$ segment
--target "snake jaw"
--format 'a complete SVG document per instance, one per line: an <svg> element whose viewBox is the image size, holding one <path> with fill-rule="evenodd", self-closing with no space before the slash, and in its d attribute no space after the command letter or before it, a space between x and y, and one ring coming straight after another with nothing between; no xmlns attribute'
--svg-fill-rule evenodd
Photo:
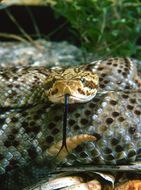
<svg viewBox="0 0 141 190"><path fill-rule="evenodd" d="M93 89L92 91L92 95L91 93L90 96L88 92L87 95L79 93L77 91L71 94L72 93L68 93L68 91L64 91L64 92L63 94L59 94L54 96L48 96L49 100L54 103L60 103L64 104L64 95L67 94L69 95L69 104L78 103L84 103L89 101L94 98L97 92L97 89Z"/></svg>

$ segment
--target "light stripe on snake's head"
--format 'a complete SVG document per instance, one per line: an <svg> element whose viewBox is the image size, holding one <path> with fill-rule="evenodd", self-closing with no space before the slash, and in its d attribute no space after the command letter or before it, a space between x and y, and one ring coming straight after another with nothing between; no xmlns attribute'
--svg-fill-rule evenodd
<svg viewBox="0 0 141 190"><path fill-rule="evenodd" d="M77 103L82 103L87 102L94 98L95 94L96 96L99 80L98 75L91 71L86 70L79 68L68 68L64 70L59 69L55 71L56 70L51 70L50 77L45 81L46 89L45 94L51 102L56 103L64 103L64 95L67 94L69 95L69 102L70 104Z"/></svg>

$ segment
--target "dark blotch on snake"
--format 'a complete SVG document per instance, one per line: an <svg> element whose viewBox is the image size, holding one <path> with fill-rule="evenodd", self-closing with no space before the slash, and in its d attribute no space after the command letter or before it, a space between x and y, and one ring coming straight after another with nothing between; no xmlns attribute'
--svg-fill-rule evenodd
<svg viewBox="0 0 141 190"><path fill-rule="evenodd" d="M77 113L75 115L76 118L80 117L80 115L81 114Z"/></svg>
<svg viewBox="0 0 141 190"><path fill-rule="evenodd" d="M0 159L1 161L4 157L4 155L2 154L0 154Z"/></svg>
<svg viewBox="0 0 141 190"><path fill-rule="evenodd" d="M89 110L85 110L85 114L86 116L91 115L91 111Z"/></svg>
<svg viewBox="0 0 141 190"><path fill-rule="evenodd" d="M96 133L91 134L95 137L96 137L96 141L100 140L102 138L102 134Z"/></svg>
<svg viewBox="0 0 141 190"><path fill-rule="evenodd" d="M73 127L73 131L74 130L76 131L80 129L80 126L78 125L74 125Z"/></svg>
<svg viewBox="0 0 141 190"><path fill-rule="evenodd" d="M131 105L127 105L127 109L129 110L133 110L134 107Z"/></svg>
<svg viewBox="0 0 141 190"><path fill-rule="evenodd" d="M106 121L107 124L112 124L113 123L113 119L111 118L107 118Z"/></svg>
<svg viewBox="0 0 141 190"><path fill-rule="evenodd" d="M48 128L51 129L57 126L56 125L56 124L52 122L50 124L49 122Z"/></svg>
<svg viewBox="0 0 141 190"><path fill-rule="evenodd" d="M125 100L126 99L129 97L127 94L123 94L122 96Z"/></svg>
<svg viewBox="0 0 141 190"><path fill-rule="evenodd" d="M134 127L130 127L128 131L129 131L130 134L134 134L136 130L136 128Z"/></svg>
<svg viewBox="0 0 141 190"><path fill-rule="evenodd" d="M100 71L104 69L104 67L99 67L98 70L100 70Z"/></svg>
<svg viewBox="0 0 141 190"><path fill-rule="evenodd" d="M59 129L55 128L52 130L52 134L55 135L58 133L59 133Z"/></svg>
<svg viewBox="0 0 141 190"><path fill-rule="evenodd" d="M13 134L17 134L19 130L15 128L13 128L12 131Z"/></svg>
<svg viewBox="0 0 141 190"><path fill-rule="evenodd" d="M80 121L82 125L86 125L88 122L88 120L84 118L83 117Z"/></svg>
<svg viewBox="0 0 141 190"><path fill-rule="evenodd" d="M112 112L112 116L114 117L118 117L120 115L119 112Z"/></svg>
<svg viewBox="0 0 141 190"><path fill-rule="evenodd" d="M134 112L136 115L140 115L141 113L139 110L135 110Z"/></svg>
<svg viewBox="0 0 141 190"><path fill-rule="evenodd" d="M129 99L129 101L133 104L137 103L136 102L136 99Z"/></svg>
<svg viewBox="0 0 141 190"><path fill-rule="evenodd" d="M75 120L71 119L70 118L69 122L68 122L70 126L74 125L76 123Z"/></svg>
<svg viewBox="0 0 141 190"><path fill-rule="evenodd" d="M118 145L119 146L116 146L115 150L116 152L120 152L124 150L122 146Z"/></svg>
<svg viewBox="0 0 141 190"><path fill-rule="evenodd" d="M50 144L51 143L55 140L54 139L52 136L47 136L46 141L46 142Z"/></svg>
<svg viewBox="0 0 141 190"><path fill-rule="evenodd" d="M30 157L33 159L37 156L36 149L33 147L32 147L27 150Z"/></svg>
<svg viewBox="0 0 141 190"><path fill-rule="evenodd" d="M4 144L7 148L11 146L12 145L11 141L7 140L4 142Z"/></svg>
<svg viewBox="0 0 141 190"><path fill-rule="evenodd" d="M113 100L110 100L110 104L114 106L115 105L117 104L117 101Z"/></svg>
<svg viewBox="0 0 141 190"><path fill-rule="evenodd" d="M123 117L119 117L118 119L121 123L122 122L125 120Z"/></svg>
<svg viewBox="0 0 141 190"><path fill-rule="evenodd" d="M0 125L3 125L5 122L5 118L0 118Z"/></svg>
<svg viewBox="0 0 141 190"><path fill-rule="evenodd" d="M112 138L111 140L111 144L114 146L118 144L119 142L120 141L116 138Z"/></svg>
<svg viewBox="0 0 141 190"><path fill-rule="evenodd" d="M107 65L112 65L112 61L108 61L110 62L107 62Z"/></svg>

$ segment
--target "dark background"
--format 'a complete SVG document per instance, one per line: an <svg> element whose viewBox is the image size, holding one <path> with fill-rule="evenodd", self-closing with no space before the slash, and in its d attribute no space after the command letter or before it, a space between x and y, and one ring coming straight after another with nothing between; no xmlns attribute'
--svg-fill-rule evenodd
<svg viewBox="0 0 141 190"><path fill-rule="evenodd" d="M21 33L18 28L11 20L7 13L7 10L12 14L20 26L30 35L34 38L38 38L40 37L35 30L35 28L32 21L31 14L33 16L37 26L40 32L41 36L54 41L59 41L66 40L77 45L79 44L79 40L74 36L76 35L72 35L72 30L70 24L62 17L58 17L58 16L54 14L53 10L50 9L52 8L46 7L39 7L33 6L28 7L22 6L13 6L5 9L1 9L0 12L0 33L5 33L21 35ZM8 41L10 39L0 37L0 40Z"/></svg>
<svg viewBox="0 0 141 190"><path fill-rule="evenodd" d="M10 12L14 17L18 23L26 32L27 33L35 39L42 37L49 39L47 40L58 41L63 41L65 40L78 46L80 45L80 41L79 37L77 33L74 29L72 29L70 24L65 20L65 18L55 15L53 11L50 7L36 6L27 6L29 7L23 6L12 6L4 9L0 9L0 33L6 33L13 34L22 35L17 26L12 22L7 13L6 10L10 11ZM31 13L33 17L40 32L41 36L39 36L35 30L35 28L32 21L31 15ZM3 41L12 41L12 39L10 38L4 38L0 36L0 40ZM137 40L137 44L141 44L141 37Z"/></svg>

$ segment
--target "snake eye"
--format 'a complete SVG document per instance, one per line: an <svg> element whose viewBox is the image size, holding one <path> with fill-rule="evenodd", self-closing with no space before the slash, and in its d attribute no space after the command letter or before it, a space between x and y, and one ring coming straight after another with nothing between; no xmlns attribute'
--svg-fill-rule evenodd
<svg viewBox="0 0 141 190"><path fill-rule="evenodd" d="M83 84L84 82L85 84L86 80L85 78L81 78L80 80Z"/></svg>

